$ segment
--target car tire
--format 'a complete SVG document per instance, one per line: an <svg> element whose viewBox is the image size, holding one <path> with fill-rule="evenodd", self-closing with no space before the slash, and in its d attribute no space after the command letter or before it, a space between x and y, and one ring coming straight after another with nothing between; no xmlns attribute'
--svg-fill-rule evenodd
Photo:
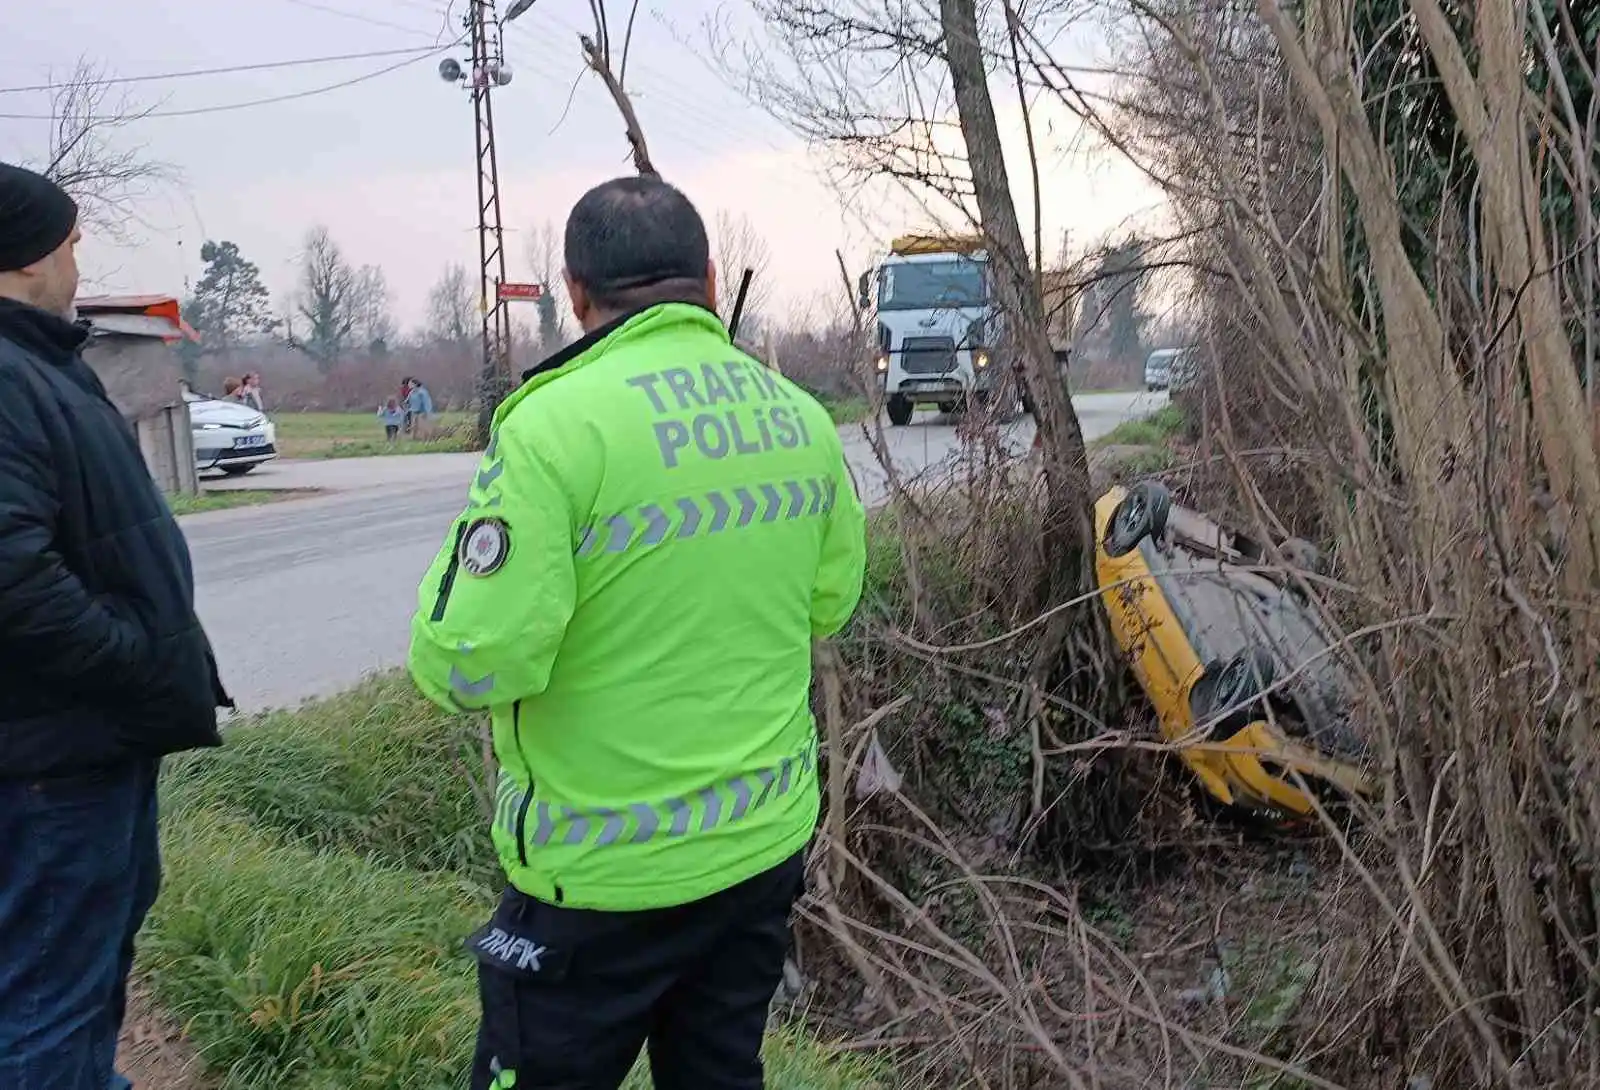
<svg viewBox="0 0 1600 1090"><path fill-rule="evenodd" d="M1141 481L1133 485L1117 505L1108 522L1103 542L1106 553L1114 558L1133 552L1146 537L1160 538L1164 534L1172 503L1170 493L1163 484L1153 481Z"/></svg>
<svg viewBox="0 0 1600 1090"><path fill-rule="evenodd" d="M909 424L914 410L914 404L906 397L899 395L895 395L887 398L887 415L892 426L900 427Z"/></svg>
<svg viewBox="0 0 1600 1090"><path fill-rule="evenodd" d="M1276 661L1270 653L1258 646L1250 646L1242 650L1210 675L1210 683L1207 687L1204 707L1201 711L1206 718L1227 713L1231 716L1245 711L1258 699L1271 688L1275 680Z"/></svg>
<svg viewBox="0 0 1600 1090"><path fill-rule="evenodd" d="M958 403L954 401L944 401L937 404L938 411L942 414L947 415L952 415L957 411Z"/></svg>
<svg viewBox="0 0 1600 1090"><path fill-rule="evenodd" d="M1212 738L1228 739L1264 717L1269 694L1276 679L1276 659L1260 645L1246 647L1227 661L1209 663L1191 690L1190 705L1196 727L1203 727Z"/></svg>
<svg viewBox="0 0 1600 1090"><path fill-rule="evenodd" d="M257 467L253 464L249 465L237 465L221 467L223 472L228 476L235 477L246 475L253 471Z"/></svg>

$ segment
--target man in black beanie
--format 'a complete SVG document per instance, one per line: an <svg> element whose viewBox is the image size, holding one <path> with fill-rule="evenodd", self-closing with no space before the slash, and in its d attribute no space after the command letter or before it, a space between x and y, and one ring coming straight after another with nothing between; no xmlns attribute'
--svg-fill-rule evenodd
<svg viewBox="0 0 1600 1090"><path fill-rule="evenodd" d="M113 1068L135 936L158 891L160 872L156 823L156 776L162 755L219 744L216 708L227 705L208 640L194 612L191 562L185 540L147 470L134 434L80 354L89 332L75 322L77 206L56 184L29 170L0 163L0 1086L8 1090L128 1090Z"/></svg>

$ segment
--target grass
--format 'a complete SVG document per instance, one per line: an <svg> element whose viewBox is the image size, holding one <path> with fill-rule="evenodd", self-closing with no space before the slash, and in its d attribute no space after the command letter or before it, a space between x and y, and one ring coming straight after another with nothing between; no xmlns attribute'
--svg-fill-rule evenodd
<svg viewBox="0 0 1600 1090"><path fill-rule="evenodd" d="M1181 408L1169 403L1147 417L1123 422L1095 442L1094 446L1163 446L1181 434L1186 422Z"/></svg>
<svg viewBox="0 0 1600 1090"><path fill-rule="evenodd" d="M230 731L225 749L173 758L163 776L165 887L141 944L140 969L160 1004L177 1016L227 1090L327 1090L346 1087L442 1089L462 1085L478 1020L474 967L460 944L490 914L501 879L471 787L482 766L473 722L446 718L416 696L404 678L378 678L340 697L264 717ZM784 1029L768 1039L768 1085L775 1090L837 1090L884 1085L871 1067ZM628 1090L648 1090L648 1076L636 1071Z"/></svg>
<svg viewBox="0 0 1600 1090"><path fill-rule="evenodd" d="M466 452L478 449L474 435L475 419L472 413L460 412L441 413L433 420L436 437L422 441L403 438L391 443L385 438L382 426L373 414L306 412L275 415L278 449L283 457L294 459L323 459ZM840 425L860 422L871 414L871 404L865 397L823 398L835 423Z"/></svg>
<svg viewBox="0 0 1600 1090"><path fill-rule="evenodd" d="M472 793L483 772L475 723L444 717L422 698L402 675L392 675L371 680L351 691L296 711L271 713L229 733L227 747L170 759L164 781L164 799L185 810L229 806L259 827L303 841L317 849L346 850L409 869L450 871L489 887L500 881L486 820L482 820Z"/></svg>
<svg viewBox="0 0 1600 1090"><path fill-rule="evenodd" d="M819 400L829 412L835 424L839 426L858 423L869 418L872 413L872 406L870 401L864 397L852 396L839 397L835 396L819 396Z"/></svg>
<svg viewBox="0 0 1600 1090"><path fill-rule="evenodd" d="M178 517L240 507L260 505L305 497L316 493L311 490L229 490L209 491L203 490L198 494L174 493L167 496L168 503L174 515Z"/></svg>
<svg viewBox="0 0 1600 1090"><path fill-rule="evenodd" d="M326 852L275 838L225 809L173 809L164 829L165 883L141 948L141 966L157 999L180 1020L212 1070L223 1075L228 1088L450 1087L458 1084L471 1054L476 989L460 942L492 910L492 900L450 878L388 867L346 852Z"/></svg>
<svg viewBox="0 0 1600 1090"><path fill-rule="evenodd" d="M1137 449L1130 453L1112 460L1107 464L1118 481L1134 480L1163 473L1175 467L1178 463L1177 453L1170 446L1151 446Z"/></svg>
<svg viewBox="0 0 1600 1090"><path fill-rule="evenodd" d="M475 422L472 414L463 412L440 413L432 422L437 437L424 441L415 441L403 438L393 443L386 441L381 423L373 413L282 413L274 417L279 452L286 458L311 459L458 452L474 449L473 428Z"/></svg>

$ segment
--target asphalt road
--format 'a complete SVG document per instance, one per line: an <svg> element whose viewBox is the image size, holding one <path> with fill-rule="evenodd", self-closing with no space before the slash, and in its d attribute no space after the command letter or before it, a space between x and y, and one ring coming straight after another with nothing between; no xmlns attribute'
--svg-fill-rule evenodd
<svg viewBox="0 0 1600 1090"><path fill-rule="evenodd" d="M325 496L193 516L182 520L196 566L198 610L214 642L225 681L244 713L293 704L347 688L371 672L403 664L418 583L464 500L467 480L479 460L475 454L422 456L275 464L219 487L324 489ZM954 428L938 417L919 417L910 427L884 430L892 463L903 478L946 472L957 449ZM1104 435L1123 420L1145 415L1164 403L1164 395L1094 394L1073 399L1088 439ZM847 455L868 504L883 498L885 481L860 426L842 429ZM1033 424L1025 419L1008 428L1008 443L1020 452L1032 442Z"/></svg>

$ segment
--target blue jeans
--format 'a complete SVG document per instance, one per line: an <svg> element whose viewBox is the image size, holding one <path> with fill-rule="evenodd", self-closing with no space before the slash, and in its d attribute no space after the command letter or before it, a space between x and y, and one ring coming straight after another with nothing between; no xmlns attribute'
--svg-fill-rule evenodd
<svg viewBox="0 0 1600 1090"><path fill-rule="evenodd" d="M160 881L156 788L158 762L150 761L75 776L36 781L0 781L0 1086L8 1090L128 1090L130 1083L114 1071L116 1046L126 1006L126 987L136 935L156 897Z"/></svg>

